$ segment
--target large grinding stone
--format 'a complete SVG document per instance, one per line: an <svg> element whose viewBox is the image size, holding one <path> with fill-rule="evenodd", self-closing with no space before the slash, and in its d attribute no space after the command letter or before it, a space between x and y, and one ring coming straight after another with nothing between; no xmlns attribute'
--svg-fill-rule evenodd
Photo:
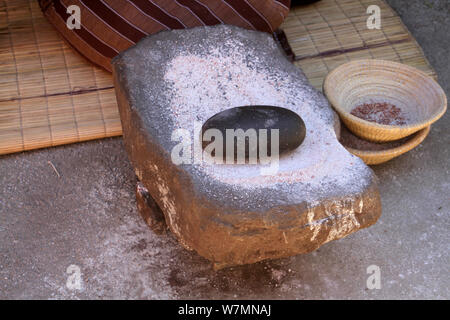
<svg viewBox="0 0 450 320"><path fill-rule="evenodd" d="M213 262L216 268L257 262L264 259L279 258L312 251L329 241L338 239L375 223L381 213L381 205L374 174L360 159L350 154L338 142L334 128L334 114L323 95L311 87L303 73L287 60L270 35L229 26L219 26L162 32L144 39L135 46L122 53L113 60L114 77L126 148L139 179L161 208L168 226L184 247L192 249ZM263 174L262 164L214 164L189 156L193 163L174 164L171 156L174 149L180 142L177 129L189 130L186 138L192 139L194 153L201 146L199 130L206 120L226 109L247 105L269 105L287 108L301 116L307 128L305 140L297 149L280 157L278 170Z"/></svg>

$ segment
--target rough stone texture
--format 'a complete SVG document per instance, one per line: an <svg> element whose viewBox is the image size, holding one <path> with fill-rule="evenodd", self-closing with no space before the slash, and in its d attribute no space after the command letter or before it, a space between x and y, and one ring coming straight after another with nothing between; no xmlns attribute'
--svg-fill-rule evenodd
<svg viewBox="0 0 450 320"><path fill-rule="evenodd" d="M229 26L217 26L187 30L164 32L148 37L113 60L114 77L126 148L138 177L164 212L167 224L183 246L192 249L213 262L216 268L244 264L309 252L332 240L338 239L375 223L381 213L381 205L374 174L360 159L351 155L338 143L333 129L335 117L325 98L310 86L302 72L288 61L269 35ZM170 158L173 147L179 142L171 141L172 132L180 128L191 129L193 119L203 123L217 112L237 106L230 102L238 98L225 89L222 100L207 100L217 88L238 86L241 76L246 84L253 79L245 79L246 72L255 78L262 74L261 85L269 84L280 97L276 105L288 108L301 116L309 130L304 144L287 157L281 157L277 174L262 177L257 167L249 165L207 165L203 163L175 165ZM187 55L191 60L204 59L186 81L180 80L183 86L205 67L209 59L216 59L214 67L230 73L228 82L221 78L204 89L190 89L180 93L167 76L176 60ZM195 95L191 90L201 90L199 104L192 107L199 111L189 114L173 105L184 99L183 94ZM240 87L235 95L249 96L249 102L267 104L252 87L246 91ZM232 57L232 64L223 66L221 57ZM201 86L205 79L201 78L193 81L192 87ZM235 74L226 68L238 63L239 68ZM307 163L315 157L318 162Z"/></svg>
<svg viewBox="0 0 450 320"><path fill-rule="evenodd" d="M141 299L415 299L450 299L450 279L447 274L450 261L450 197L450 171L447 166L450 156L450 112L433 126L428 138L417 148L387 163L373 167L378 177L384 212L376 224L338 241L333 241L308 254L213 271L209 261L181 247L170 232L160 236L149 230L137 211L135 196L135 174L127 158L122 138L105 139L21 153L0 157L0 299L106 299L110 298ZM449 4L448 0L387 0L398 12L425 52L439 76L439 82L450 96L450 43L447 39L450 27ZM66 268L73 264L78 265L82 273L82 290L68 290ZM375 264L381 269L381 289L367 290L367 268ZM47 161L52 162L59 171L59 178Z"/></svg>
<svg viewBox="0 0 450 320"><path fill-rule="evenodd" d="M159 207L151 196L147 189L143 185L139 180L136 185L136 201L138 210L140 214L146 223L156 234L161 234L167 230L167 226L165 222L164 215Z"/></svg>

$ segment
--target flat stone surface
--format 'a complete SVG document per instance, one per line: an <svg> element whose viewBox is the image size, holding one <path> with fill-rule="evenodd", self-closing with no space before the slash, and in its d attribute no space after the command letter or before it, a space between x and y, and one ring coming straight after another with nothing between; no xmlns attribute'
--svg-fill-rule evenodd
<svg viewBox="0 0 450 320"><path fill-rule="evenodd" d="M159 236L150 231L136 210L135 189L135 175L128 160L121 138L101 140L0 157L0 298L39 298L43 299L68 298L174 298L337 299L450 299L450 280L448 276L450 208L448 160L450 156L450 114L446 113L432 128L429 136L420 147L385 164L373 167L380 180L379 185L383 206L383 214L375 225L337 241L330 242L312 253L213 272L207 260L181 247L171 233ZM423 48L439 76L439 82L449 96L450 92L450 44L447 40L450 25L448 0L387 0L401 15L403 20ZM72 264L78 265L82 273L82 290L71 290L66 287L67 269ZM367 268L375 264L381 269L381 290L366 290ZM56 176L48 161L54 164L61 177Z"/></svg>
<svg viewBox="0 0 450 320"><path fill-rule="evenodd" d="M269 34L251 31L231 26L216 26L164 32L148 37L113 59L114 77L126 147L137 176L164 212L167 224L183 246L192 249L213 262L216 268L257 262L266 259L283 257L311 251L330 241L340 239L351 233L374 224L382 212L374 174L360 159L350 154L338 143L334 129L334 114L325 98L310 86L303 73L288 61ZM280 156L275 167L261 164L217 164L208 159L196 159L196 146L201 147L200 132L204 123L213 116L235 107L246 105L268 105L283 107L300 116L307 127L307 134L302 146L285 155ZM173 135L184 129L188 149L179 151L175 146L182 145ZM174 149L176 155L187 154L182 163L173 162ZM278 114L266 120L278 121Z"/></svg>

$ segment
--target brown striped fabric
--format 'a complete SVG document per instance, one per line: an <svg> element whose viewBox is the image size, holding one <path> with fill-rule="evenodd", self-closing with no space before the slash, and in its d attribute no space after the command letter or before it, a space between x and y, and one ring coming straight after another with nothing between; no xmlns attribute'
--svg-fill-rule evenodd
<svg viewBox="0 0 450 320"><path fill-rule="evenodd" d="M47 18L73 47L91 61L111 71L110 61L115 55L134 44L147 35L164 30L175 29L180 29L206 25L214 25L222 23L235 25L246 28L268 32L273 32L282 22L289 12L290 0L39 0L42 10ZM77 5L80 9L80 29L69 30L66 23L70 16L66 9L72 5Z"/></svg>

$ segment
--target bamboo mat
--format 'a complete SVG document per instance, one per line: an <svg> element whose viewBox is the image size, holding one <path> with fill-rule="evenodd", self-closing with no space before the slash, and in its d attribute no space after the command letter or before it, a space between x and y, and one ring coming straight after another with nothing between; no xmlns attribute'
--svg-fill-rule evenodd
<svg viewBox="0 0 450 320"><path fill-rule="evenodd" d="M324 78L332 70L342 64L351 60L364 59L380 59L400 62L417 68L436 79L436 74L425 57L420 47L404 25L400 18L392 8L382 0L322 0L316 4L303 7L298 7L292 10L282 26L288 40L296 57L296 65L302 68L312 85L321 90ZM381 29L368 30L367 25L369 15L365 12L370 5L378 5L381 9Z"/></svg>
<svg viewBox="0 0 450 320"><path fill-rule="evenodd" d="M121 135L121 127L111 75L103 70L92 65L70 48L43 17L36 0L0 0L0 154L4 154L101 138ZM420 48L392 9L381 0L323 0L315 4L293 9L282 26L295 54L295 64L302 68L313 85L320 89L324 78L330 70L352 59L375 58L398 61L418 68L435 77L434 72L426 60ZM382 8L382 30L368 30L366 26L366 8L374 3Z"/></svg>

